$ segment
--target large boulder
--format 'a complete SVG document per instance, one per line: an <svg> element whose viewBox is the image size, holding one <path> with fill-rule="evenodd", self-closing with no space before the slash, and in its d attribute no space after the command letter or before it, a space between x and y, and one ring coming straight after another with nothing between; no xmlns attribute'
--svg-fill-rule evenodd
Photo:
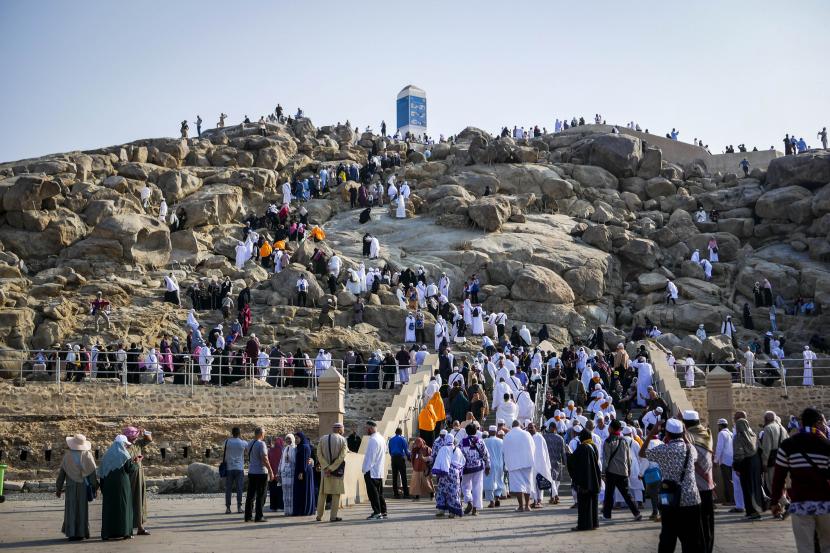
<svg viewBox="0 0 830 553"><path fill-rule="evenodd" d="M731 234L720 232L714 233L704 233L693 236L686 242L690 250L699 249L702 257L708 257L708 242L713 236L716 240L718 245L718 255L721 262L733 261L737 258L741 245L740 240L735 236Z"/></svg>
<svg viewBox="0 0 830 553"><path fill-rule="evenodd" d="M588 159L589 164L601 167L620 178L631 177L636 174L642 155L641 141L636 137L620 134L607 134L596 137L592 142Z"/></svg>
<svg viewBox="0 0 830 553"><path fill-rule="evenodd" d="M799 270L785 265L757 259L750 259L747 265L740 270L736 278L735 288L746 298L752 298L754 283L758 282L762 284L764 277L770 281L774 295L780 294L785 298L794 298L800 296L799 277Z"/></svg>
<svg viewBox="0 0 830 553"><path fill-rule="evenodd" d="M814 191L830 182L830 150L820 150L801 154L781 157L772 160L768 165L766 184L772 188L780 188L790 186L801 186Z"/></svg>
<svg viewBox="0 0 830 553"><path fill-rule="evenodd" d="M669 180L663 177L658 176L648 180L645 185L645 191L648 198L653 199L674 195L677 190L675 185Z"/></svg>
<svg viewBox="0 0 830 553"><path fill-rule="evenodd" d="M186 227L190 228L208 225L228 224L236 221L236 217L241 207L242 193L241 188L235 186L215 184L203 187L185 199L180 205L187 214Z"/></svg>
<svg viewBox="0 0 830 553"><path fill-rule="evenodd" d="M653 147L648 147L643 150L643 156L641 160L637 175L645 179L649 179L659 176L662 168L662 153L660 149Z"/></svg>
<svg viewBox="0 0 830 553"><path fill-rule="evenodd" d="M788 186L769 190L760 196L755 205L755 211L758 216L767 219L787 219L798 223L805 222L812 217L811 209L812 195L809 190L801 186Z"/></svg>
<svg viewBox="0 0 830 553"><path fill-rule="evenodd" d="M610 230L604 225L595 225L587 228L582 234L581 239L586 243L606 252L610 252L612 248L612 240Z"/></svg>
<svg viewBox="0 0 830 553"><path fill-rule="evenodd" d="M563 274L563 278L571 288L580 302L593 302L599 300L603 295L605 291L605 280L604 271L598 267L591 266L575 267L567 271Z"/></svg>
<svg viewBox="0 0 830 553"><path fill-rule="evenodd" d="M637 277L637 282L639 289L643 293L647 293L665 290L667 285L667 277L661 273L653 272L649 272L645 273L640 273Z"/></svg>
<svg viewBox="0 0 830 553"><path fill-rule="evenodd" d="M157 185L163 194L168 204L173 204L180 201L187 196L193 193L202 186L202 180L188 171L182 170L171 170L159 176Z"/></svg>
<svg viewBox="0 0 830 553"><path fill-rule="evenodd" d="M171 246L170 235L168 227L153 217L131 213L123 213L106 218L97 225L91 234L91 238L100 240L116 242L120 245L124 261L157 267L165 266L170 258Z"/></svg>
<svg viewBox="0 0 830 553"><path fill-rule="evenodd" d="M308 305L310 306L318 304L325 294L314 275L297 263L292 263L290 266L279 273L273 274L270 280L271 289L280 296L280 300L274 304L294 304L296 297L296 284L301 275L307 279L309 285L307 293Z"/></svg>
<svg viewBox="0 0 830 553"><path fill-rule="evenodd" d="M58 183L50 178L34 175L25 175L18 177L13 177L4 181L0 182L0 194L2 194L2 207L4 211L40 210L45 208L44 201L59 194L61 190Z"/></svg>
<svg viewBox="0 0 830 553"><path fill-rule="evenodd" d="M618 251L619 255L627 261L648 269L654 269L660 264L662 257L658 245L652 240L641 238L632 238L626 242Z"/></svg>
<svg viewBox="0 0 830 553"><path fill-rule="evenodd" d="M192 484L194 493L215 493L219 489L220 479L218 472L214 467L203 463L195 462L188 465L187 470L187 477Z"/></svg>
<svg viewBox="0 0 830 553"><path fill-rule="evenodd" d="M498 231L510 216L512 211L509 200L507 197L497 195L484 197L473 201L468 205L468 215L475 225L488 232Z"/></svg>
<svg viewBox="0 0 830 553"><path fill-rule="evenodd" d="M573 291L566 281L556 273L549 269L539 266L530 265L518 272L511 288L511 298L518 300L524 300L557 304L569 304L574 302L575 297Z"/></svg>
<svg viewBox="0 0 830 553"><path fill-rule="evenodd" d="M725 335L720 335L709 336L702 342L702 354L705 359L709 360L711 355L711 360L716 363L730 361L734 362L736 358L735 351L730 339Z"/></svg>
<svg viewBox="0 0 830 553"><path fill-rule="evenodd" d="M601 167L586 165L574 165L572 171L573 178L579 182L582 186L592 188L604 188L617 190L619 185L617 178L605 169Z"/></svg>

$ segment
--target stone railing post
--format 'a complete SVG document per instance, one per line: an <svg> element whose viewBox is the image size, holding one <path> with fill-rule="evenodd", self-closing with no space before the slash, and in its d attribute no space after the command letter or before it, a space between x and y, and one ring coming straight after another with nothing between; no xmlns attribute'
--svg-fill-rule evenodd
<svg viewBox="0 0 830 553"><path fill-rule="evenodd" d="M708 424L713 438L713 449L716 445L718 433L717 421L722 418L729 421L730 428L734 410L734 402L732 382L732 375L721 367L716 367L706 376L706 392ZM718 490L721 490L720 497L725 497L723 491L726 486L732 486L731 482L723 482L720 470L713 470L713 476Z"/></svg>
<svg viewBox="0 0 830 553"><path fill-rule="evenodd" d="M714 430L714 434L716 434L717 420L721 418L731 421L734 413L734 402L732 384L732 374L720 367L716 367L706 376L706 386L708 418L707 422L710 428Z"/></svg>
<svg viewBox="0 0 830 553"><path fill-rule="evenodd" d="M318 398L319 434L321 436L331 432L332 426L335 422L343 423L345 408L345 380L335 368L329 367L318 379Z"/></svg>

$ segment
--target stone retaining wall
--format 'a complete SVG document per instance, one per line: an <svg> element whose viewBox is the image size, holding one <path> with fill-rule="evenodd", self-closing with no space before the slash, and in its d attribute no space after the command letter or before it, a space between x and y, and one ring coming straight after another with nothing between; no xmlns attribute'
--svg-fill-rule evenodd
<svg viewBox="0 0 830 553"><path fill-rule="evenodd" d="M117 416L125 415L148 416L218 416L296 414L317 415L316 399L312 390L304 389L259 387L253 389L235 386L215 387L195 386L192 391L189 386L168 384L158 385L129 385L128 396L124 397L124 388L113 381L91 381L78 383L62 383L60 394L56 383L28 382L22 387L14 386L7 382L0 382L0 415Z"/></svg>
<svg viewBox="0 0 830 553"><path fill-rule="evenodd" d="M749 387L733 383L732 390L734 409L746 411L753 424L762 422L764 411L770 410L779 415L785 424L790 414L799 415L802 410L809 406L816 406L825 413L830 413L830 388L822 386L812 387L788 387L786 398L782 387ZM700 414L702 419L708 419L709 407L707 403L707 392L705 387L686 389L686 396Z"/></svg>

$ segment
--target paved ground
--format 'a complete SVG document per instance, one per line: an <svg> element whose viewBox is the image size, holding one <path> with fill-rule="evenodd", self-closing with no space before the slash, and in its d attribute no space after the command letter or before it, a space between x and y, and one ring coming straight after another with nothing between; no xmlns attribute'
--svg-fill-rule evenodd
<svg viewBox="0 0 830 553"><path fill-rule="evenodd" d="M266 524L243 523L240 515L224 515L223 499L217 496L168 496L150 498L150 536L136 536L132 540L104 542L96 539L79 544L66 542L60 533L63 511L62 500L39 497L27 500L12 500L0 505L0 549L34 553L44 551L125 552L226 553L234 551L280 551L326 553L388 551L396 553L434 551L438 549L457 551L542 552L566 552L643 553L656 551L659 524L648 522L633 523L625 511L614 512L617 520L594 532L576 533L568 531L575 523L575 511L561 505L526 514L512 514L512 506L487 511L478 516L452 520L434 518L431 502L391 501L388 521L366 521L369 510L363 505L342 510L343 523L317 523L312 517L288 518L272 513ZM795 551L789 523L768 519L748 524L724 512L717 517L715 551L722 553L769 551L788 553ZM100 500L92 506L92 533L100 528Z"/></svg>

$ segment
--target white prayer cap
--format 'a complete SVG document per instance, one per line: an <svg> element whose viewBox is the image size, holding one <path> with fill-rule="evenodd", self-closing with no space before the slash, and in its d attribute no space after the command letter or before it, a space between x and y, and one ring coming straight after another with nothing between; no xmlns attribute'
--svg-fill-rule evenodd
<svg viewBox="0 0 830 553"><path fill-rule="evenodd" d="M442 429L439 434L441 435L439 436L445 436L447 435L447 431L446 429Z"/></svg>
<svg viewBox="0 0 830 553"><path fill-rule="evenodd" d="M498 425L502 425L506 424L505 420L503 419L498 419L497 422Z"/></svg>
<svg viewBox="0 0 830 553"><path fill-rule="evenodd" d="M624 348L624 344L621 342L617 344L617 348L620 349L620 348Z"/></svg>
<svg viewBox="0 0 830 553"><path fill-rule="evenodd" d="M720 418L717 422L718 425L728 426L728 422L726 419L722 418Z"/></svg>
<svg viewBox="0 0 830 553"><path fill-rule="evenodd" d="M655 413L660 414L664 413L662 407L658 407L655 409Z"/></svg>
<svg viewBox="0 0 830 553"><path fill-rule="evenodd" d="M488 428L489 431L492 432L496 432L497 430L497 426L495 425L490 425Z"/></svg>
<svg viewBox="0 0 830 553"><path fill-rule="evenodd" d="M684 432L684 427L682 422L676 419L669 419L666 424L666 428L667 432L674 434L680 434Z"/></svg>
<svg viewBox="0 0 830 553"><path fill-rule="evenodd" d="M810 348L810 346L808 345L804 345L804 350L809 350Z"/></svg>
<svg viewBox="0 0 830 553"><path fill-rule="evenodd" d="M114 441L117 442L124 443L124 444L128 443L128 440L126 436L122 434L120 434L115 437Z"/></svg>
<svg viewBox="0 0 830 553"><path fill-rule="evenodd" d="M581 425L585 425L588 419L587 418L587 417L580 415L579 414L576 418L580 423Z"/></svg>
<svg viewBox="0 0 830 553"><path fill-rule="evenodd" d="M699 421L700 419L698 412L693 410L685 410L682 415L684 421Z"/></svg>
<svg viewBox="0 0 830 553"><path fill-rule="evenodd" d="M592 378L598 378L600 376L599 372L595 371L593 371L592 374Z"/></svg>
<svg viewBox="0 0 830 553"><path fill-rule="evenodd" d="M559 409L555 410L554 414L555 418L557 416L561 416L562 414L562 413Z"/></svg>
<svg viewBox="0 0 830 553"><path fill-rule="evenodd" d="M573 427L573 431L578 434L579 433L583 430L583 427L579 425L574 425Z"/></svg>
<svg viewBox="0 0 830 553"><path fill-rule="evenodd" d="M569 400L567 403L568 406L574 406L574 404L575 404L573 400Z"/></svg>
<svg viewBox="0 0 830 553"><path fill-rule="evenodd" d="M623 421L619 421L620 426L622 429L629 428L630 428L627 424L627 423ZM608 418L607 415L606 418Z"/></svg>
<svg viewBox="0 0 830 553"><path fill-rule="evenodd" d="M704 328L704 324L699 324L699 328Z"/></svg>
<svg viewBox="0 0 830 553"><path fill-rule="evenodd" d="M632 430L631 427L626 426L622 428L621 433L624 435L630 435L632 434Z"/></svg>

